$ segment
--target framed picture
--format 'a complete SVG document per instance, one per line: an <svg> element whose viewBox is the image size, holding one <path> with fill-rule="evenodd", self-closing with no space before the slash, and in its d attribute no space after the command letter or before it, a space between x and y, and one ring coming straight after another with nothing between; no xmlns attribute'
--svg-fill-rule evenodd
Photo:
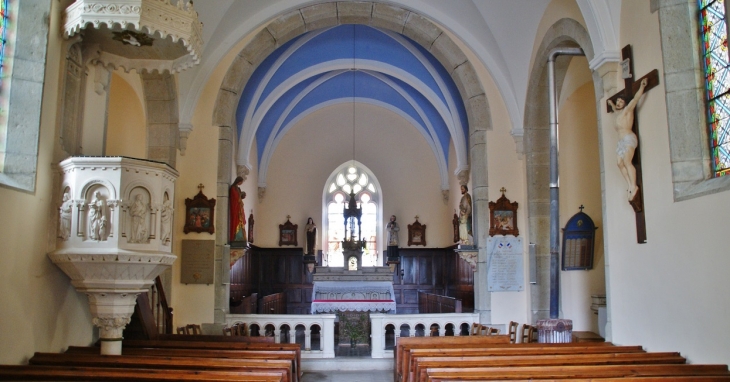
<svg viewBox="0 0 730 382"><path fill-rule="evenodd" d="M408 246L421 245L426 247L426 225L422 225L418 220L418 217L416 217L416 221L412 224L408 224Z"/></svg>
<svg viewBox="0 0 730 382"><path fill-rule="evenodd" d="M186 210L184 232L186 234L190 232L196 232L200 233L205 232L212 234L215 232L214 223L214 218L216 199L208 199L202 192L202 187L198 194L193 199L187 198L185 199Z"/></svg>
<svg viewBox="0 0 730 382"><path fill-rule="evenodd" d="M495 202L489 202L490 216L489 236L500 235L512 235L517 236L519 235L519 231L517 227L517 214L518 202L510 202L510 200L506 198L504 194L507 191L502 187L502 196Z"/></svg>
<svg viewBox="0 0 730 382"><path fill-rule="evenodd" d="M279 246L289 245L298 246L297 237L297 233L298 225L290 222L290 216L287 216L287 222L279 225L280 237L279 242Z"/></svg>

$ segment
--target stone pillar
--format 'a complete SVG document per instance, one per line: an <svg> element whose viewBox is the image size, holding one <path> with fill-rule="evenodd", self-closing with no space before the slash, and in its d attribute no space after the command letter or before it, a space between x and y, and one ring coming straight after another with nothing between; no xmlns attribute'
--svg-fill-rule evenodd
<svg viewBox="0 0 730 382"><path fill-rule="evenodd" d="M488 291L487 244L487 239L489 223L489 204L487 169L486 127L474 126L470 138L470 146L472 193L473 210L472 215L472 231L474 235L474 243L478 250L476 271L474 279L474 296L475 312L480 314L480 322L486 323L491 322L491 296Z"/></svg>
<svg viewBox="0 0 730 382"><path fill-rule="evenodd" d="M217 183L216 223L217 227L216 236L215 264L214 287L215 285L214 323L225 323L226 315L229 311L230 279L230 248L228 244L228 224L229 188L232 181L232 166L231 159L234 155L234 141L235 133L231 125L220 125L219 130L219 139Z"/></svg>
<svg viewBox="0 0 730 382"><path fill-rule="evenodd" d="M147 158L169 164L173 168L175 168L178 144L178 118L177 95L174 77L168 73L162 74L154 74L146 73L140 75L143 83L148 134L147 149Z"/></svg>

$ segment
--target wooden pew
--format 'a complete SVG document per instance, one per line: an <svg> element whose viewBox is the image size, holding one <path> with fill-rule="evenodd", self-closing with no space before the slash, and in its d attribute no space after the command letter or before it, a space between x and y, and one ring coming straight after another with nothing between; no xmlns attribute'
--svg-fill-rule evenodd
<svg viewBox="0 0 730 382"><path fill-rule="evenodd" d="M299 381L301 374L301 370L298 362L297 353L291 350L233 350L182 348L134 348L131 347L122 349L123 355L136 356L180 357L197 357L212 358L245 359L282 360L287 362L291 365L292 371L292 377L294 381ZM85 347L71 346L65 352L69 354L99 354L99 347Z"/></svg>
<svg viewBox="0 0 730 382"><path fill-rule="evenodd" d="M443 368L427 368L427 382L459 381L479 381L498 380L531 379L539 380L548 379L571 379L642 377L706 376L714 376L725 377L730 375L726 365L694 365L683 364L679 365L593 365L571 366L530 366L508 367L478 367L461 369Z"/></svg>
<svg viewBox="0 0 730 382"><path fill-rule="evenodd" d="M254 337L246 336L236 336L214 335L206 335L170 334L159 334L156 340L163 341L188 341L211 342L252 342L275 343L274 337L266 337L258 336ZM134 340L137 341L148 341L146 340Z"/></svg>
<svg viewBox="0 0 730 382"><path fill-rule="evenodd" d="M478 347L490 344L509 344L509 336L505 335L497 336L454 336L432 337L400 337L397 339L396 348L394 356L394 381L398 381L400 376L407 374L408 358L410 349L421 348L439 348L443 347L460 348Z"/></svg>
<svg viewBox="0 0 730 382"><path fill-rule="evenodd" d="M216 358L190 357L140 356L113 356L93 354L37 353L29 361L30 365L98 367L113 368L139 368L162 369L238 371L285 372L285 377L281 381L293 382L292 363L286 360Z"/></svg>
<svg viewBox="0 0 730 382"><path fill-rule="evenodd" d="M468 348L462 349L458 348L422 349L412 349L409 351L407 364L408 375L415 372L416 359L422 357L453 357L486 356L546 355L577 354L595 354L610 353L614 354L629 353L646 353L641 346L614 346L610 343L585 343L549 344L528 343L524 344L498 344L486 345L480 348Z"/></svg>
<svg viewBox="0 0 730 382"><path fill-rule="evenodd" d="M182 381L210 382L217 381L273 382L282 381L284 376L284 372L215 371L126 368L113 368L66 366L9 365L0 365L0 381L72 381L141 382Z"/></svg>
<svg viewBox="0 0 730 382"><path fill-rule="evenodd" d="M225 339L221 341L201 341L193 340L189 341L185 340L181 341L171 340L127 340L123 341L122 348L158 348L162 349L167 348L221 350L269 350L292 351L296 353L296 364L294 369L298 379L301 375L301 347L297 344L287 344L251 341L246 339L259 338L263 337L230 337L229 336L209 336Z"/></svg>
<svg viewBox="0 0 730 382"><path fill-rule="evenodd" d="M427 368L455 368L488 367L537 366L582 365L619 365L642 364L685 364L686 360L677 352L657 353L636 353L568 354L552 355L547 354L537 355L488 356L454 357L421 357L414 359L415 365L415 372L410 373L409 381L414 382L427 380L426 372Z"/></svg>

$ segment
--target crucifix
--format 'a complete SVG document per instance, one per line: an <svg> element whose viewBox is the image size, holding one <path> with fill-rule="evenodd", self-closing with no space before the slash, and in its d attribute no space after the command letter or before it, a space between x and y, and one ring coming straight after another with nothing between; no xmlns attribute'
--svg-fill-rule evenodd
<svg viewBox="0 0 730 382"><path fill-rule="evenodd" d="M627 183L628 189L628 201L634 210L636 218L637 242L641 244L646 242L646 228L644 211L642 173L640 150L638 138L639 132L636 117L636 106L644 92L658 85L659 81L658 69L653 70L635 82L633 72L633 60L631 46L627 45L622 50L622 77L625 83L624 89L607 99L607 111L615 114L615 127L619 136L617 147L617 162L623 176Z"/></svg>

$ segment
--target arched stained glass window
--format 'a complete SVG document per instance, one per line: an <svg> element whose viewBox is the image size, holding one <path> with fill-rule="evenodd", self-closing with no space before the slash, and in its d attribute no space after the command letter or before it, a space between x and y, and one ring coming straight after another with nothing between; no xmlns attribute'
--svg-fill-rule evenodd
<svg viewBox="0 0 730 382"><path fill-rule="evenodd" d="M0 0L0 172L3 172L5 161L5 155L7 147L7 129L9 101L9 91L12 62L10 58L12 55L11 50L14 24L13 15L9 6L11 5L9 0Z"/></svg>
<svg viewBox="0 0 730 382"><path fill-rule="evenodd" d="M698 0L700 23L700 28L703 51L707 107L707 121L709 129L710 147L714 176L723 176L730 173L730 59L728 53L728 32L726 20L727 8L726 2L722 0Z"/></svg>
<svg viewBox="0 0 730 382"><path fill-rule="evenodd" d="M380 229L381 213L380 185L370 171L357 162L346 162L331 174L324 188L324 220L324 260L326 266L341 267L345 266L342 251L342 241L346 233L345 231L343 211L349 201L350 193L354 191L356 200L362 210L361 223L361 229L362 239L366 241L366 247L363 253L362 260L363 266L373 266L380 265L378 250L380 241L378 233Z"/></svg>

